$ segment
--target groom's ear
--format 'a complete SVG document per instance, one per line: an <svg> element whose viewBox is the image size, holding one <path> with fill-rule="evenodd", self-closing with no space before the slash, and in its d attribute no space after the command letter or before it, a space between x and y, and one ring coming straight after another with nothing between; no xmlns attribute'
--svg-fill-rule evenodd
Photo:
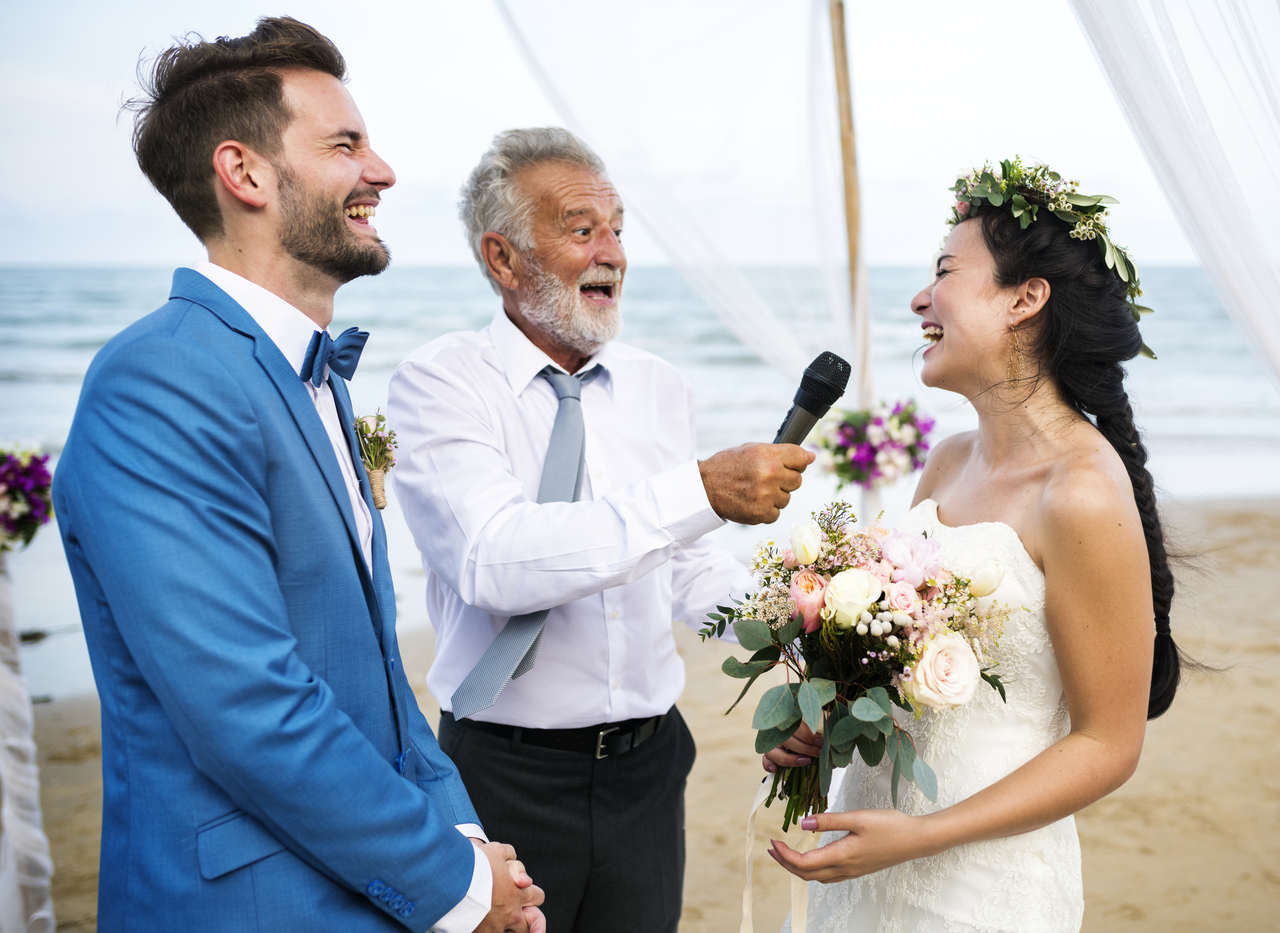
<svg viewBox="0 0 1280 933"><path fill-rule="evenodd" d="M1011 319L1009 324L1013 327L1017 327L1033 319L1043 308L1047 302L1051 291L1050 285L1045 278L1030 278L1014 289L1014 299L1010 309Z"/></svg>
<svg viewBox="0 0 1280 933"><path fill-rule="evenodd" d="M213 166L217 179L215 183L224 212L238 202L248 208L264 208L269 200L268 190L275 182L275 173L271 164L253 149L237 141L227 139L216 147L213 156ZM228 205L226 196L230 196L233 203Z"/></svg>

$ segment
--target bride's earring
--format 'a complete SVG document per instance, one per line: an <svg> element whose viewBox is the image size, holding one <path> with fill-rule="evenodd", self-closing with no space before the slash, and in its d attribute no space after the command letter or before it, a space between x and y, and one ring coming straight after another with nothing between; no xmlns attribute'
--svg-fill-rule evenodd
<svg viewBox="0 0 1280 933"><path fill-rule="evenodd" d="M1023 365L1023 352L1019 342L1017 329L1011 329L1012 341L1006 368L1006 383L1008 388L1012 389L1016 388L1022 377Z"/></svg>

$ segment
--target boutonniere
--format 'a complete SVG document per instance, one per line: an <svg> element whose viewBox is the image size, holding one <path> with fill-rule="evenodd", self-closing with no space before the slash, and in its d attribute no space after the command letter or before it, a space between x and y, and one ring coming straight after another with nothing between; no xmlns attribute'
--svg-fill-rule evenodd
<svg viewBox="0 0 1280 933"><path fill-rule="evenodd" d="M360 447L361 458L369 479L374 502L377 509L382 510L386 505L384 483L385 475L395 464L395 432L387 428L385 415L377 414L356 419L355 428Z"/></svg>

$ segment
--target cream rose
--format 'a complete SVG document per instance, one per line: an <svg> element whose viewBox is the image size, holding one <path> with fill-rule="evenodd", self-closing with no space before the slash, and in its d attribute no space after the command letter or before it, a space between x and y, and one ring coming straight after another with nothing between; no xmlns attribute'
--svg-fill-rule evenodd
<svg viewBox="0 0 1280 933"><path fill-rule="evenodd" d="M855 568L843 571L835 575L828 584L825 593L825 604L840 629L847 629L853 626L864 611L879 598L882 588L878 579L867 571Z"/></svg>
<svg viewBox="0 0 1280 933"><path fill-rule="evenodd" d="M916 704L936 709L952 708L968 702L972 697L980 678L979 662L972 648L960 633L948 632L932 639L926 647L909 680L903 682L904 690Z"/></svg>
<svg viewBox="0 0 1280 933"><path fill-rule="evenodd" d="M790 541L792 552L797 565L804 566L813 564L820 555L823 534L819 525L813 519L806 522L798 522L793 524Z"/></svg>
<svg viewBox="0 0 1280 933"><path fill-rule="evenodd" d="M975 597L981 598L992 595L1002 582L1005 572L1003 567L996 559L988 559L974 574L970 581L969 592Z"/></svg>

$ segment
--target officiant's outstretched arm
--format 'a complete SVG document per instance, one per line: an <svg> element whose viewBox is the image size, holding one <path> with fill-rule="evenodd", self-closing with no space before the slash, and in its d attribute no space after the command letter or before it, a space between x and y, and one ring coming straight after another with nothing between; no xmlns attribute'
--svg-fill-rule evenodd
<svg viewBox="0 0 1280 933"><path fill-rule="evenodd" d="M182 930L499 931L541 929L540 896L509 846L487 841L463 784L416 706L399 657L385 535L356 446L347 386L367 333L328 334L335 292L347 280L382 271L390 256L367 219L396 176L372 149L362 117L344 86L345 62L328 40L297 20L265 19L244 39L185 42L161 54L137 113L135 145L142 170L207 247L210 260L176 272L169 302L107 343L86 376L74 424L56 473L54 494L102 705L104 799L98 925L99 931Z"/></svg>
<svg viewBox="0 0 1280 933"><path fill-rule="evenodd" d="M498 295L492 322L481 331L447 334L412 353L391 379L388 418L401 443L394 488L425 560L429 612L437 632L436 658L427 683L442 705L441 744L456 762L486 827L514 844L545 891L548 927L560 933L612 930L675 931L680 915L684 863L683 790L694 756L693 741L675 706L685 678L670 628L674 619L695 625L751 581L745 568L702 538L729 520L752 523L775 521L813 456L795 445L748 445L697 461L691 389L675 368L651 354L616 341L627 261L622 247L623 207L598 156L565 130L512 130L498 136L464 187L461 213L478 267Z"/></svg>

